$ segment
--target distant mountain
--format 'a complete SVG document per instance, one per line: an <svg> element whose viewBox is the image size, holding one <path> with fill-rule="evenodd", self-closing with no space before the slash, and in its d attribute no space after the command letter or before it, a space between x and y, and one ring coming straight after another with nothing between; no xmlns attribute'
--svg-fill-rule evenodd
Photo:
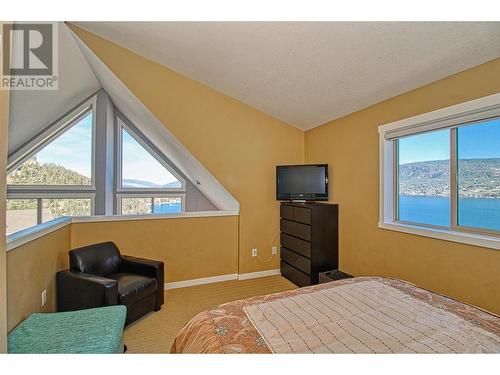
<svg viewBox="0 0 500 375"><path fill-rule="evenodd" d="M133 179L123 179L122 183L123 187L132 188L149 188L158 189L156 188L170 189L181 188L181 186L180 182L176 181L171 182L167 184L161 185L156 184L152 182L148 181Z"/></svg>
<svg viewBox="0 0 500 375"><path fill-rule="evenodd" d="M401 195L426 195L449 196L449 190L450 168L448 160L431 161L411 163L400 165L399 170L399 190ZM461 197L491 197L500 198L500 158L483 159L463 159L459 160L458 172L459 192Z"/></svg>

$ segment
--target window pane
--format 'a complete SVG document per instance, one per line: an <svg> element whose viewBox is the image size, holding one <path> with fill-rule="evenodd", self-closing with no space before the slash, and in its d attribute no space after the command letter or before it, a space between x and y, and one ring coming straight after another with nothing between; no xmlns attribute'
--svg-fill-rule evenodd
<svg viewBox="0 0 500 375"><path fill-rule="evenodd" d="M7 199L6 224L7 222L6 234L9 234L37 225L37 199Z"/></svg>
<svg viewBox="0 0 500 375"><path fill-rule="evenodd" d="M140 144L124 129L122 129L122 188L144 188L149 189L153 188L176 189L181 188L181 182L171 173L154 157Z"/></svg>
<svg viewBox="0 0 500 375"><path fill-rule="evenodd" d="M121 198L121 213L124 215L132 215L147 214L151 214L152 212L151 202L152 198L146 197L148 198Z"/></svg>
<svg viewBox="0 0 500 375"><path fill-rule="evenodd" d="M19 166L17 169L8 174L7 179L7 183L13 185L91 185L92 141L92 113L88 113L73 126L50 143L32 157Z"/></svg>
<svg viewBox="0 0 500 375"><path fill-rule="evenodd" d="M182 212L182 201L180 197L170 198L154 198L154 214L173 213L178 213Z"/></svg>
<svg viewBox="0 0 500 375"><path fill-rule="evenodd" d="M493 119L481 123L457 128L458 176L458 225L495 230L500 230L500 119Z"/></svg>
<svg viewBox="0 0 500 375"><path fill-rule="evenodd" d="M419 223L443 226L450 226L450 163L449 159L450 151L450 131L448 129L405 137L398 140L398 220Z"/></svg>
<svg viewBox="0 0 500 375"><path fill-rule="evenodd" d="M59 198L55 199L42 199L42 222L46 222L57 218L63 216L87 216L91 215L91 199L87 198L83 199L77 198Z"/></svg>

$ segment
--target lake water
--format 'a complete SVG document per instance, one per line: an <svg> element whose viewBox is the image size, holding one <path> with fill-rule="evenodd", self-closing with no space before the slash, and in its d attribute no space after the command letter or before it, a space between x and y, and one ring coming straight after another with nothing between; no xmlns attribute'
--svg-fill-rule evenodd
<svg viewBox="0 0 500 375"><path fill-rule="evenodd" d="M179 203L169 203L171 204L165 203L155 204L154 211L156 213L178 213L182 212L182 209L180 201Z"/></svg>
<svg viewBox="0 0 500 375"><path fill-rule="evenodd" d="M399 206L400 212L400 220L436 225L446 226L450 226L450 199L446 197L414 196L400 196ZM500 230L500 198L461 198L459 201L459 225L482 228ZM155 213L180 213L182 210L180 201L179 203L161 204L155 204Z"/></svg>
<svg viewBox="0 0 500 375"><path fill-rule="evenodd" d="M450 226L450 199L446 197L416 196L399 196L399 214L400 220L428 224L446 226ZM459 214L459 225L487 229L500 230L500 198L460 198L458 206Z"/></svg>

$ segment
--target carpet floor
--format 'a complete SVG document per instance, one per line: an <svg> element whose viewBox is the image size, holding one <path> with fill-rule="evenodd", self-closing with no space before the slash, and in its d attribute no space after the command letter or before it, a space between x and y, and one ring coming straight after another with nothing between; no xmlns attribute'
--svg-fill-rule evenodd
<svg viewBox="0 0 500 375"><path fill-rule="evenodd" d="M217 283L170 290L165 291L165 303L160 311L151 313L147 315L126 327L124 337L128 349L127 353L168 353L176 335L185 324L198 313L221 304L236 300L298 288L294 284L281 276L271 276L262 278L241 281L237 280Z"/></svg>

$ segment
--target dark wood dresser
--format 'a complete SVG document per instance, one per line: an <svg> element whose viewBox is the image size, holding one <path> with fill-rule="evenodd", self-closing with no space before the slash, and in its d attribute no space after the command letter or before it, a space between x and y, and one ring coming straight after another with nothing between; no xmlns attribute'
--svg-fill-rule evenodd
<svg viewBox="0 0 500 375"><path fill-rule="evenodd" d="M280 207L281 251L281 262L280 266L282 275L300 287L316 284L320 281L318 273L338 269L338 205L322 203L294 203L282 202Z"/></svg>

